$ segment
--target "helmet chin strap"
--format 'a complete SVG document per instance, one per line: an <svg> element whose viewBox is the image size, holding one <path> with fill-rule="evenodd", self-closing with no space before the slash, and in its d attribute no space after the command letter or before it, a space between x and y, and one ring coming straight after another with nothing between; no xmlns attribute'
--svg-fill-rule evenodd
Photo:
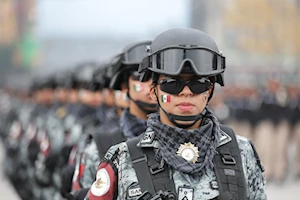
<svg viewBox="0 0 300 200"><path fill-rule="evenodd" d="M153 104L147 103L140 101L132 100L144 113L149 114L157 111L157 104Z"/></svg>
<svg viewBox="0 0 300 200"><path fill-rule="evenodd" d="M202 112L199 114L191 116L185 116L177 115L169 113L166 112L162 107L159 102L159 100L156 93L155 93L159 107L160 107L171 122L177 127L184 129L190 128L191 127L204 117L206 113L206 108L204 108ZM177 123L176 120L181 121L195 121L189 124L185 124Z"/></svg>
<svg viewBox="0 0 300 200"><path fill-rule="evenodd" d="M132 99L128 93L128 98L134 102L139 108L140 109L146 114L149 114L157 111L157 104L153 104L144 102L143 101L135 100Z"/></svg>

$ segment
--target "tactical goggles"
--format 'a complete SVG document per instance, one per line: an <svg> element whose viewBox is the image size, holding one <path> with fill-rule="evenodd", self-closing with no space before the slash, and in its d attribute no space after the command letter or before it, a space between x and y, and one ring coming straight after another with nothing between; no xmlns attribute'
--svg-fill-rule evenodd
<svg viewBox="0 0 300 200"><path fill-rule="evenodd" d="M160 85L160 89L165 92L171 94L178 94L183 90L185 86L188 86L191 91L196 94L200 94L210 89L211 83L208 79L204 78L195 78L191 80L181 80L177 79L167 78L168 79L163 79L158 81L157 84Z"/></svg>
<svg viewBox="0 0 300 200"><path fill-rule="evenodd" d="M147 47L151 44L151 41L147 41L143 43L138 43L125 51L121 56L122 57L121 59L123 63L124 64L128 65L129 64L137 64L141 63L142 59L145 55Z"/></svg>
<svg viewBox="0 0 300 200"><path fill-rule="evenodd" d="M132 80L139 81L140 81L141 73L140 73L137 71L133 71L131 75ZM143 82L147 82L151 77L149 76L147 77L145 77L143 81Z"/></svg>
<svg viewBox="0 0 300 200"><path fill-rule="evenodd" d="M172 46L160 50L153 53L147 57L143 59L140 70L138 71L142 71L147 68L152 71L160 74L177 75L181 73L186 62L189 62L193 70L191 72L201 76L220 74L220 73L224 72L225 68L225 57L218 53L210 49L202 47L188 47Z"/></svg>

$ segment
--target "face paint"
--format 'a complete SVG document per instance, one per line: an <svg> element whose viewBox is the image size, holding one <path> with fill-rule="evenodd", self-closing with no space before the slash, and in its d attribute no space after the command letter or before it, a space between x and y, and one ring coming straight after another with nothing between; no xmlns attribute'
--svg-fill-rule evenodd
<svg viewBox="0 0 300 200"><path fill-rule="evenodd" d="M166 103L171 102L171 96L168 94L164 94L166 95L161 95L161 99L162 103Z"/></svg>
<svg viewBox="0 0 300 200"><path fill-rule="evenodd" d="M128 100L128 98L127 93L123 92L122 93L122 99L124 100Z"/></svg>
<svg viewBox="0 0 300 200"><path fill-rule="evenodd" d="M123 92L119 90L116 90L115 93L115 98L121 100L126 100L124 101L128 100L127 93Z"/></svg>
<svg viewBox="0 0 300 200"><path fill-rule="evenodd" d="M143 91L143 88L141 84L137 83L138 84L134 84L134 90L137 92L141 91L142 89Z"/></svg>
<svg viewBox="0 0 300 200"><path fill-rule="evenodd" d="M122 94L120 90L116 90L115 92L114 90L115 98L117 99L121 99Z"/></svg>
<svg viewBox="0 0 300 200"><path fill-rule="evenodd" d="M80 89L78 93L79 97L83 97L85 93L85 92L82 88L81 91Z"/></svg>

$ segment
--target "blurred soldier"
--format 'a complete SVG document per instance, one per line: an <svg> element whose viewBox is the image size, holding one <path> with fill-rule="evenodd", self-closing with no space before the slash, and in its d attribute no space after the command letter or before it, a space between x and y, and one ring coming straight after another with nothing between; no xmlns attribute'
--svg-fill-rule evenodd
<svg viewBox="0 0 300 200"><path fill-rule="evenodd" d="M225 69L225 57L221 55L214 41L207 35L199 30L182 28L169 30L156 37L148 50L148 54L143 60L140 69L144 74L141 79L152 77L152 84L149 96L159 104L159 112L150 114L148 118L146 132L139 137L134 138L110 148L98 168L96 179L88 193L87 199L183 199L187 200L198 199L266 199L264 178L260 162L249 140L240 136L236 136L231 128L221 125L211 110L207 108L207 103L212 97L215 82L224 85L223 76Z"/></svg>
<svg viewBox="0 0 300 200"><path fill-rule="evenodd" d="M26 78L27 74L18 74L14 81L16 81L15 86L15 93L16 101L15 99L16 107L16 112L15 110L16 117L11 127L11 130L8 136L6 141L8 149L5 161L4 169L7 174L12 182L17 192L22 199L27 199L32 197L30 188L30 184L27 184L28 180L27 167L28 163L27 150L28 143L25 137L25 131L28 125L29 125L30 117L33 107L29 101L29 78Z"/></svg>
<svg viewBox="0 0 300 200"><path fill-rule="evenodd" d="M138 66L141 61L147 46L150 45L150 41L145 41L132 44L125 47L123 52L121 55L121 63L113 77L109 87L116 91L122 90L124 94L130 98L129 103L129 108L124 110L121 114L119 129L113 131L105 126L99 127L102 129L96 130L93 134L93 140L89 146L86 149L83 154L84 159L82 159L81 166L84 166L81 183L82 188L88 188L92 185L99 164L105 153L109 148L111 146L126 140L128 138L132 138L137 136L146 130L146 124L147 114L156 111L157 105L155 101L151 100L149 95L150 87L150 76L149 81L142 83L139 81ZM116 104L123 102L117 99L119 102Z"/></svg>
<svg viewBox="0 0 300 200"><path fill-rule="evenodd" d="M75 72L75 77L78 87L80 91L78 95L78 100L81 104L77 112L78 118L76 118L70 133L75 132L75 131L79 133L79 139L72 145L72 149L69 155L68 165L63 168L61 172L61 182L60 194L67 198L67 193L71 191L72 179L75 168L75 159L80 155L88 135L84 134L89 132L102 124L110 124L113 128L118 121L118 118L114 106L113 93L109 91L103 92L106 88L110 79L104 75L105 71L105 68L94 65L92 67L88 65L81 65ZM66 155L66 153L62 153Z"/></svg>
<svg viewBox="0 0 300 200"><path fill-rule="evenodd" d="M230 115L230 109L228 105L226 103L225 99L225 95L220 92L222 91L217 91L219 92L215 94L214 99L213 99L209 102L208 107L212 109L212 110L216 115L220 123L228 124L230 120L231 116Z"/></svg>
<svg viewBox="0 0 300 200"><path fill-rule="evenodd" d="M245 137L249 139L253 139L254 137L254 133L253 131L256 124L256 114L261 102L260 101L257 97L256 91L253 86L254 85L244 85L239 88L239 95L237 101L239 102L239 106L237 110L236 111L236 117L238 121L238 127L237 131L240 135Z"/></svg>
<svg viewBox="0 0 300 200"><path fill-rule="evenodd" d="M259 114L260 121L256 128L255 138L255 142L258 151L261 156L262 161L264 162L266 177L269 181L272 178L280 183L284 180L286 176L287 164L287 147L289 135L290 129L289 131L288 112L287 106L288 104L288 97L286 89L280 85L279 81L274 79L269 79L265 90L261 91L260 97L262 100L261 106Z"/></svg>
<svg viewBox="0 0 300 200"><path fill-rule="evenodd" d="M1 142L5 142L4 141L7 135L7 130L8 124L11 118L12 111L12 107L10 99L11 98L8 93L8 88L6 87L4 88L2 88L0 94L0 132Z"/></svg>
<svg viewBox="0 0 300 200"><path fill-rule="evenodd" d="M230 87L223 89L225 90L223 94L224 94L224 102L226 106L227 104L229 111L229 117L226 121L226 125L230 126L231 127L235 130L237 130L239 126L238 121L239 120L237 117L237 111L240 105L238 100L239 100L238 96L239 92L238 87L234 85L231 85ZM239 133L238 131L235 132ZM219 111L214 111L217 112Z"/></svg>
<svg viewBox="0 0 300 200"><path fill-rule="evenodd" d="M35 163L34 173L35 179L40 191L38 199L46 199L53 198L54 191L53 182L53 177L52 177L58 153L63 141L64 135L61 119L62 116L57 115L57 104L53 103L57 101L56 89L61 86L58 84L55 76L52 75L48 77L48 80L44 87L44 88L37 98L41 98L42 102L46 104L47 107L40 107L38 111L42 117L37 119L38 128L37 137L37 141L39 145L39 151Z"/></svg>
<svg viewBox="0 0 300 200"><path fill-rule="evenodd" d="M300 179L300 88L299 86L291 85L288 90L289 92L290 103L289 104L289 110L291 114L290 117L291 126L292 132L294 136L296 144L296 156L294 161L295 165L295 172L296 178Z"/></svg>

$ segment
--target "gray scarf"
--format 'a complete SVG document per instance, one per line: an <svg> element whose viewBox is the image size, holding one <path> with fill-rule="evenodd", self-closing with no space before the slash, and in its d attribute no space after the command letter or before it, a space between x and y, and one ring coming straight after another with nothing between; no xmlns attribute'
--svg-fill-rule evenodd
<svg viewBox="0 0 300 200"><path fill-rule="evenodd" d="M213 112L207 108L207 111L205 115L202 120L201 126L199 128L191 130L187 130L176 127L171 127L160 122L160 118L159 114L155 113L148 115L148 121L147 125L153 129L155 133L155 137L160 145L159 149L155 150L157 159L161 160L162 158L171 168L190 174L198 174L202 172L204 168L213 168L213 158L216 152L217 147L219 142L219 134L220 128L219 123ZM196 163L190 163L180 156L176 154L180 145L190 142L196 146L199 152L199 156Z"/></svg>
<svg viewBox="0 0 300 200"><path fill-rule="evenodd" d="M120 120L120 126L123 131L123 132L127 139L128 138L132 138L138 136L143 133L144 133L147 127L147 121L142 119L140 119L130 113L128 109L124 109L121 115Z"/></svg>

